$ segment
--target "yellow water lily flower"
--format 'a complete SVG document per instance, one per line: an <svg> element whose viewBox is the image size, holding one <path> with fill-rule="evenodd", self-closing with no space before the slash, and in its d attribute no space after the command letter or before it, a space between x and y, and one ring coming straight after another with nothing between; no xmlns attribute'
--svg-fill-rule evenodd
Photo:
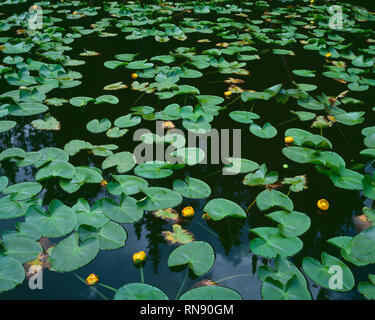
<svg viewBox="0 0 375 320"><path fill-rule="evenodd" d="M132 79L134 79L138 78L138 74L137 73L133 73L130 75Z"/></svg>
<svg viewBox="0 0 375 320"><path fill-rule="evenodd" d="M325 54L326 59L327 58L330 58L332 54L329 52Z"/></svg>
<svg viewBox="0 0 375 320"><path fill-rule="evenodd" d="M335 122L336 120L334 116L329 115L329 116L326 117L332 122Z"/></svg>
<svg viewBox="0 0 375 320"><path fill-rule="evenodd" d="M99 280L98 276L94 274L90 274L86 279L86 284L91 285L95 285L98 281Z"/></svg>
<svg viewBox="0 0 375 320"><path fill-rule="evenodd" d="M102 187L106 187L108 183L106 180L102 180L100 183L100 184Z"/></svg>
<svg viewBox="0 0 375 320"><path fill-rule="evenodd" d="M317 206L320 210L327 211L329 208L329 202L325 199L321 199L317 201Z"/></svg>
<svg viewBox="0 0 375 320"><path fill-rule="evenodd" d="M171 129L175 128L175 126L173 122L171 121L164 121L163 124L163 128Z"/></svg>
<svg viewBox="0 0 375 320"><path fill-rule="evenodd" d="M210 219L209 215L206 213L205 212L202 216L203 219L207 221L211 220Z"/></svg>
<svg viewBox="0 0 375 320"><path fill-rule="evenodd" d="M228 90L229 91L225 91L224 94L225 96L229 96L233 93L232 92Z"/></svg>
<svg viewBox="0 0 375 320"><path fill-rule="evenodd" d="M294 139L293 136L288 136L284 138L285 143L289 144L293 143Z"/></svg>
<svg viewBox="0 0 375 320"><path fill-rule="evenodd" d="M190 217L194 216L194 214L195 212L193 207L189 206L190 207L185 207L182 211L182 215L185 217Z"/></svg>
<svg viewBox="0 0 375 320"><path fill-rule="evenodd" d="M140 263L141 263L146 260L146 255L144 251L139 251L141 252L134 253L133 256L133 260L135 264Z"/></svg>

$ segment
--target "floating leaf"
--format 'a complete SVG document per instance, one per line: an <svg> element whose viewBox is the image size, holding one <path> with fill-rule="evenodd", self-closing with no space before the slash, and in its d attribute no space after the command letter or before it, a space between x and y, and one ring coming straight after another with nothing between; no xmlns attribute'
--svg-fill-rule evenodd
<svg viewBox="0 0 375 320"><path fill-rule="evenodd" d="M35 205L30 207L26 217L26 222L36 226L41 231L41 235L47 237L51 238L55 238L64 236L69 233L73 230L76 224L77 220L75 212L70 208L66 206L60 201L55 199L51 201L48 207L48 212L43 209L43 207Z"/></svg>
<svg viewBox="0 0 375 320"><path fill-rule="evenodd" d="M203 211L207 213L210 218L216 221L221 220L228 217L239 218L246 218L246 214L244 210L237 204L233 201L221 198L217 198L209 201L204 208Z"/></svg>
<svg viewBox="0 0 375 320"><path fill-rule="evenodd" d="M153 211L161 209L165 209L175 207L182 202L182 198L180 194L176 192L166 188L156 187L150 187L142 191L146 194L146 198L141 200L139 204L144 210L149 211Z"/></svg>
<svg viewBox="0 0 375 320"><path fill-rule="evenodd" d="M131 195L135 194L139 192L143 189L147 188L148 184L149 183L145 180L141 178L135 176L127 175L112 175L112 176L116 182L111 182L107 185L107 189L111 194L116 195L126 194L127 195Z"/></svg>
<svg viewBox="0 0 375 320"><path fill-rule="evenodd" d="M203 275L209 271L212 267L214 263L215 257L214 251L210 244L206 242L202 241L194 241L183 245L173 250L169 256L168 261L168 266L173 267L185 265L188 265L189 269L197 276L199 277Z"/></svg>
<svg viewBox="0 0 375 320"><path fill-rule="evenodd" d="M279 255L283 257L293 256L301 250L303 246L303 242L299 238L295 237L287 238L281 235L278 229L279 228L261 227L260 228L250 229L250 231L256 234L260 238L251 239L250 246L250 250L256 254L264 257L273 258Z"/></svg>
<svg viewBox="0 0 375 320"><path fill-rule="evenodd" d="M266 122L263 127L263 128L257 124L256 123L252 123L250 126L250 132L257 136L258 137L266 139L270 139L276 136L277 135L277 131L275 127L274 127L268 122Z"/></svg>
<svg viewBox="0 0 375 320"><path fill-rule="evenodd" d="M292 211L294 206L292 201L289 197L282 193L276 190L267 190L267 189L258 194L258 195L256 199L256 203L258 207L261 211L264 211L274 207L280 207L286 210L291 211Z"/></svg>
<svg viewBox="0 0 375 320"><path fill-rule="evenodd" d="M95 133L99 133L107 131L111 126L111 124L110 120L106 118L103 118L99 120L98 119L94 119L87 123L86 128L89 132Z"/></svg>
<svg viewBox="0 0 375 320"><path fill-rule="evenodd" d="M197 199L201 199L209 197L211 193L211 190L208 184L198 179L189 177L185 177L185 181L181 180L175 180L173 183L173 190L176 191L186 198Z"/></svg>
<svg viewBox="0 0 375 320"><path fill-rule="evenodd" d="M55 118L53 116L49 116L44 120L40 119L32 121L31 124L33 127L39 130L55 130L57 131L61 129L61 125L59 121Z"/></svg>
<svg viewBox="0 0 375 320"><path fill-rule="evenodd" d="M131 170L135 165L136 164L136 160L133 154L125 151L126 152L122 152L114 154L108 157L103 161L102 166L103 169L107 169L116 166L117 171L120 173L124 173Z"/></svg>
<svg viewBox="0 0 375 320"><path fill-rule="evenodd" d="M1 267L0 272L0 292L8 291L14 288L18 285L22 283L25 277L25 271L21 263L12 257L0 255L0 263Z"/></svg>
<svg viewBox="0 0 375 320"><path fill-rule="evenodd" d="M80 268L92 261L97 255L99 251L100 245L98 238L90 238L83 242L79 243L79 237L78 233L73 233L72 235L59 242L52 250L49 256L49 260L51 264L52 270L59 272L67 272L75 270Z"/></svg>
<svg viewBox="0 0 375 320"><path fill-rule="evenodd" d="M127 238L127 234L123 227L120 225L111 221L110 221L98 230L92 227L83 225L78 229L79 236L82 241L92 238L98 238L100 246L100 250L110 250L117 249L124 246Z"/></svg>
<svg viewBox="0 0 375 320"><path fill-rule="evenodd" d="M132 284L127 284L123 286L118 289L115 295L114 300L169 300L168 296L162 291L158 288L154 286L148 284L142 283L130 283Z"/></svg>
<svg viewBox="0 0 375 320"><path fill-rule="evenodd" d="M163 231L162 234L164 236L165 240L169 242L171 244L185 244L193 241L194 239L193 235L179 225L175 224L171 227L173 228L173 232L169 231Z"/></svg>
<svg viewBox="0 0 375 320"><path fill-rule="evenodd" d="M203 286L196 288L192 289L184 293L179 299L180 300L221 300L225 301L234 300L243 300L240 294L233 290L225 287L217 286Z"/></svg>
<svg viewBox="0 0 375 320"><path fill-rule="evenodd" d="M278 223L279 223L278 227L281 234L287 238L299 236L306 232L310 227L311 223L310 219L306 214L295 211L290 212L286 211L275 211L265 216Z"/></svg>
<svg viewBox="0 0 375 320"><path fill-rule="evenodd" d="M305 273L315 282L321 286L328 289L341 292L349 291L353 288L354 284L354 279L353 275L351 271L343 262L336 258L322 251L321 258L321 262L313 258L309 257L305 257L302 262L302 267Z"/></svg>

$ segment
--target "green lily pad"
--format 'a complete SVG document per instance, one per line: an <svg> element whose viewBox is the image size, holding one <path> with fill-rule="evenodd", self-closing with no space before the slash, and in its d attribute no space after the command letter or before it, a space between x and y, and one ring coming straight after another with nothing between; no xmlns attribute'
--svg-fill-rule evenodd
<svg viewBox="0 0 375 320"><path fill-rule="evenodd" d="M276 136L277 134L277 129L274 127L268 122L266 122L263 127L263 128L257 124L256 123L252 123L250 126L250 132L257 136L258 137L265 139L270 139Z"/></svg>
<svg viewBox="0 0 375 320"><path fill-rule="evenodd" d="M75 167L68 162L63 161L59 160L56 160L43 167L37 172L36 177L35 176L36 181L41 181L54 177L56 177L68 179L72 179L75 175L76 171Z"/></svg>
<svg viewBox="0 0 375 320"><path fill-rule="evenodd" d="M265 216L278 223L279 223L278 227L281 234L287 238L299 236L306 232L310 227L311 223L310 219L306 214L295 211L290 212L286 211L275 211Z"/></svg>
<svg viewBox="0 0 375 320"><path fill-rule="evenodd" d="M146 198L138 202L140 207L147 211L153 211L161 209L174 208L182 202L182 198L180 194L176 192L166 188L156 187L149 187L141 192L146 194Z"/></svg>
<svg viewBox="0 0 375 320"><path fill-rule="evenodd" d="M84 266L93 260L97 255L99 251L100 245L98 238L90 238L83 242L79 243L79 237L78 233L73 233L72 235L59 242L51 251L49 257L49 261L51 264L52 270L59 272L69 272L80 268Z"/></svg>
<svg viewBox="0 0 375 320"><path fill-rule="evenodd" d="M208 184L198 179L189 177L185 177L185 181L181 180L178 179L173 182L173 190L176 191L182 195L183 197L193 199L201 199L209 197L211 193L211 189Z"/></svg>
<svg viewBox="0 0 375 320"><path fill-rule="evenodd" d="M131 170L135 166L136 162L136 160L133 154L125 151L126 152L122 152L114 154L108 157L103 161L102 166L103 169L107 169L116 166L117 171L120 173L124 173Z"/></svg>
<svg viewBox="0 0 375 320"><path fill-rule="evenodd" d="M127 238L127 234L124 228L120 225L114 222L110 221L98 230L94 228L89 226L81 225L78 230L79 236L82 241L92 238L98 238L100 246L100 250L110 250L117 249L124 246Z"/></svg>
<svg viewBox="0 0 375 320"><path fill-rule="evenodd" d="M15 121L2 121L4 120L0 121L0 133L2 133L10 130L14 128L17 124Z"/></svg>
<svg viewBox="0 0 375 320"><path fill-rule="evenodd" d="M258 207L261 211L264 211L274 207L280 207L288 211L292 211L294 207L292 200L286 195L279 191L275 190L269 190L267 189L258 194L258 195L256 199L256 203Z"/></svg>
<svg viewBox="0 0 375 320"><path fill-rule="evenodd" d="M117 118L114 123L115 125L116 126L120 128L126 128L138 125L141 121L141 117L138 116L132 117L132 114L128 114L128 115Z"/></svg>
<svg viewBox="0 0 375 320"><path fill-rule="evenodd" d="M351 290L355 284L353 275L350 269L343 262L336 258L322 251L321 258L321 262L313 258L309 257L305 257L302 262L302 267L307 276L322 287L335 291L343 292ZM340 280L336 281L334 277L341 278L342 283L340 283Z"/></svg>
<svg viewBox="0 0 375 320"><path fill-rule="evenodd" d="M209 201L204 207L203 211L207 213L210 218L216 221L221 220L228 217L239 218L247 218L245 211L237 204L233 201L221 198L217 198Z"/></svg>
<svg viewBox="0 0 375 320"><path fill-rule="evenodd" d="M87 123L86 128L89 132L94 133L101 133L106 131L111 127L111 123L109 119L105 118L103 118L99 120L98 119L94 119Z"/></svg>
<svg viewBox="0 0 375 320"><path fill-rule="evenodd" d="M173 174L173 172L170 168L170 166L167 162L161 161L159 161L155 160L157 161L153 161L142 163L135 167L134 172L137 175L144 178L151 179L159 179L167 177Z"/></svg>
<svg viewBox="0 0 375 320"><path fill-rule="evenodd" d="M21 263L15 259L9 256L0 255L0 265L2 266L0 270L0 292L8 291L14 288L23 282L25 277L25 271Z"/></svg>
<svg viewBox="0 0 375 320"><path fill-rule="evenodd" d="M307 288L302 285L295 275L288 282L284 287L279 281L269 278L268 278L263 282L261 291L263 300L312 300L311 295Z"/></svg>
<svg viewBox="0 0 375 320"><path fill-rule="evenodd" d="M209 286L204 286L192 289L184 293L179 299L180 300L221 300L225 301L234 300L243 300L240 294L233 290L225 287L211 285Z"/></svg>
<svg viewBox="0 0 375 320"><path fill-rule="evenodd" d="M4 254L17 260L21 263L25 263L33 260L43 251L39 243L39 242L33 240L25 237L15 237L11 235L4 234L2 237L2 244L5 250Z"/></svg>
<svg viewBox="0 0 375 320"><path fill-rule="evenodd" d="M119 103L119 99L115 96L111 95L104 95L97 97L95 100L95 104L109 103L110 104L117 104Z"/></svg>
<svg viewBox="0 0 375 320"><path fill-rule="evenodd" d="M250 250L256 254L264 257L273 258L279 255L283 257L293 256L301 250L303 246L303 242L299 238L295 237L287 238L281 235L278 228L264 227L252 229L249 230L260 237L256 238L250 241Z"/></svg>
<svg viewBox="0 0 375 320"><path fill-rule="evenodd" d="M253 120L261 118L256 114L251 112L243 111L231 111L229 115L231 119L232 119L235 121L246 124L250 124L253 123Z"/></svg>
<svg viewBox="0 0 375 320"><path fill-rule="evenodd" d="M96 99L89 97L73 97L75 98L71 98L69 101L70 104L77 107L82 107L86 106L89 102L93 101Z"/></svg>
<svg viewBox="0 0 375 320"><path fill-rule="evenodd" d="M116 195L126 194L127 195L131 195L135 194L148 187L148 182L142 178L130 175L112 175L112 176L116 182L111 182L107 185L107 189L111 194Z"/></svg>
<svg viewBox="0 0 375 320"><path fill-rule="evenodd" d="M48 212L40 206L31 206L27 214L26 218L26 222L31 224L37 226L43 236L51 238L55 238L64 236L71 232L74 228L76 224L77 220L74 210L66 206L60 201L55 199L51 201L48 207Z"/></svg>
<svg viewBox="0 0 375 320"><path fill-rule="evenodd" d="M360 282L358 286L358 289L362 295L363 294L368 300L375 300L375 275L371 274L368 275L370 281L368 282Z"/></svg>
<svg viewBox="0 0 375 320"><path fill-rule="evenodd" d="M173 250L169 256L168 261L168 266L173 267L185 265L188 265L189 269L197 276L199 277L207 273L212 267L214 263L215 259L215 254L213 249L209 243L202 241L194 241L183 245Z"/></svg>
<svg viewBox="0 0 375 320"><path fill-rule="evenodd" d="M154 286L148 284L142 283L130 283L132 284L127 284L119 288L114 296L114 300L169 300L168 296L162 291L158 288Z"/></svg>
<svg viewBox="0 0 375 320"><path fill-rule="evenodd" d="M134 198L128 196L120 199L120 204L116 204L118 203L112 199L108 198L104 198L99 200L95 202L92 208L92 212L96 214L103 214L110 219L119 223L133 223L138 221L142 218L143 214L143 209L137 202Z"/></svg>
<svg viewBox="0 0 375 320"><path fill-rule="evenodd" d="M12 199L15 200L25 200L33 197L38 194L39 194L42 189L42 185L38 183L34 182L22 182L24 183L20 183L9 186L2 191L2 193L12 195Z"/></svg>

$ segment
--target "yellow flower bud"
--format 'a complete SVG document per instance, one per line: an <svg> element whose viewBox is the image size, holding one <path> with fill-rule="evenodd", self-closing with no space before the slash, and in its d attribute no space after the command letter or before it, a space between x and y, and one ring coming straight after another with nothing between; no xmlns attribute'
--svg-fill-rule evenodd
<svg viewBox="0 0 375 320"><path fill-rule="evenodd" d="M106 187L108 183L106 180L102 180L100 183L100 184L102 187Z"/></svg>
<svg viewBox="0 0 375 320"><path fill-rule="evenodd" d="M289 144L293 143L294 139L292 136L287 136L287 138L286 136L284 140L285 142L285 143Z"/></svg>
<svg viewBox="0 0 375 320"><path fill-rule="evenodd" d="M163 124L163 128L171 129L175 128L175 126L172 121L164 121Z"/></svg>
<svg viewBox="0 0 375 320"><path fill-rule="evenodd" d="M130 75L132 79L134 79L138 78L138 74L137 73L133 73Z"/></svg>
<svg viewBox="0 0 375 320"><path fill-rule="evenodd" d="M99 280L98 276L94 274L90 274L86 279L86 284L91 285L95 285L98 281Z"/></svg>
<svg viewBox="0 0 375 320"><path fill-rule="evenodd" d="M317 206L320 210L327 211L329 208L329 202L325 199L321 199L317 201Z"/></svg>
<svg viewBox="0 0 375 320"><path fill-rule="evenodd" d="M134 253L133 256L133 260L135 264L141 263L146 260L146 255L144 251L139 251L141 252Z"/></svg>
<svg viewBox="0 0 375 320"><path fill-rule="evenodd" d="M190 207L185 207L182 211L182 215L185 217L190 217L194 216L194 212L195 214L193 207L189 206Z"/></svg>

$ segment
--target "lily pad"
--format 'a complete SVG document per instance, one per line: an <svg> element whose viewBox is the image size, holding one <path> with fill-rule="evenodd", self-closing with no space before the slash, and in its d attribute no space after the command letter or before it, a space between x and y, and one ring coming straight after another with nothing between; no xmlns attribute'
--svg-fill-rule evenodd
<svg viewBox="0 0 375 320"><path fill-rule="evenodd" d="M206 242L202 241L194 241L183 245L173 250L169 256L168 261L168 266L173 267L185 265L188 265L189 269L197 276L199 277L203 275L209 271L212 267L214 263L215 257L214 251L210 244Z"/></svg>
<svg viewBox="0 0 375 320"><path fill-rule="evenodd" d="M72 235L65 239L59 242L51 251L49 256L49 260L51 264L52 270L59 272L69 272L80 268L84 266L93 260L97 255L99 251L100 245L98 238L90 238L83 242L79 243L79 237L78 233L73 233Z"/></svg>
<svg viewBox="0 0 375 320"><path fill-rule="evenodd" d="M228 217L239 218L247 218L245 211L237 204L233 201L221 198L217 198L212 200L207 203L203 210L203 211L207 213L210 218L216 221L221 220Z"/></svg>

